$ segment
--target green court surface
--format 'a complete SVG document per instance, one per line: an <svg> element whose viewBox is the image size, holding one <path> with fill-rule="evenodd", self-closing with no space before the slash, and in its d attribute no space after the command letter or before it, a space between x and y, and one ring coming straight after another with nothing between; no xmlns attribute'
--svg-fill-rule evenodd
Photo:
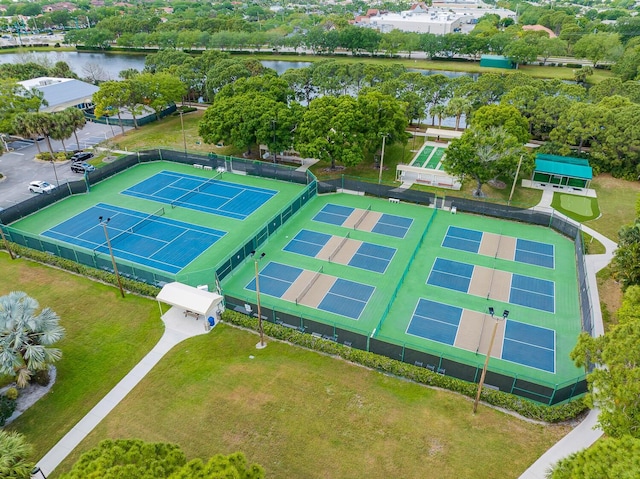
<svg viewBox="0 0 640 479"><path fill-rule="evenodd" d="M191 209L166 205L164 217L192 224L227 231L226 235L205 251L178 274L178 280L191 285L216 283L212 269L231 252L262 228L264 224L290 202L292 198L301 193L305 186L298 184L264 179L251 176L225 173L222 177L223 181L275 190L279 192L247 218L242 220L207 213ZM154 201L120 194L120 192L162 171L169 171L207 178L214 176L217 172L199 170L192 167L171 162L159 161L137 165L91 187L90 193L85 195L75 195L12 224L13 228L35 234L39 234L99 203L103 203L151 214L164 204Z"/></svg>
<svg viewBox="0 0 640 479"><path fill-rule="evenodd" d="M419 153L411 164L411 166L419 167L423 167L423 166L432 152L435 147L427 145L426 145Z"/></svg>
<svg viewBox="0 0 640 479"><path fill-rule="evenodd" d="M438 147L433 153L429 161L424 167L430 169L438 169L437 167L445 153L445 149L443 148Z"/></svg>
<svg viewBox="0 0 640 479"><path fill-rule="evenodd" d="M324 274L374 286L375 291L369 300L359 320L352 319L263 294L261 298L262 305L297 316L302 316L367 335L376 327L383 311L387 308L398 280L403 274L411 257L417 246L430 218L435 210L418 206L392 204L381 200L344 194L333 194L314 198L290 220L258 250L266 255L261 261L261 269L270 262L275 262L317 272L322 266ZM285 251L283 249L302 229L311 230L342 237L348 232L352 239L394 248L397 250L384 275L349 266ZM412 218L413 223L408 233L404 239L333 225L311 220L326 204L341 205L363 209L370 207L372 211ZM248 259L246 264L238 268L221 283L225 293L249 302L255 302L255 292L244 288L255 277L254 262Z"/></svg>
<svg viewBox="0 0 640 479"><path fill-rule="evenodd" d="M383 200L343 194L334 194L314 198L259 249L266 254L259 264L261 271L270 261L314 271L322 267L324 273L375 287L375 291L358 321L267 295L260 295L263 308L278 310L295 317L301 317L346 329L384 341L482 368L485 356L449 345L406 334L417 300L423 298L482 313L491 305L498 313L509 308L511 320L555 330L555 373L492 357L490 363L491 370L552 386L583 377L583 371L575 367L568 356L581 330L574 246L571 241L551 229L466 214L455 215L425 207L406 204L391 204ZM555 314L513 304L493 300L425 284L436 257L444 258L555 282ZM282 249L303 229L339 236L349 231L351 238L396 248L397 252L384 276L346 265L332 263L316 258L288 252ZM441 243L450 225L551 244L555 247L555 268L548 268L442 247ZM313 217L327 204L342 205L359 208L413 218L414 222L406 238L400 239L313 221ZM225 294L255 305L256 292L245 288L255 278L254 262L249 260L222 281ZM423 243L420 238L428 227ZM415 252L415 260L407 267Z"/></svg>

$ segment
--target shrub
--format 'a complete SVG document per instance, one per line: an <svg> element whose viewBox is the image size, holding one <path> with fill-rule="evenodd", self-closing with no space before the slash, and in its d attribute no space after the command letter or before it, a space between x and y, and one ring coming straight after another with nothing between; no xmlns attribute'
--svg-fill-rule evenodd
<svg viewBox="0 0 640 479"><path fill-rule="evenodd" d="M12 388L7 389L5 393L5 395L8 399L16 401L19 395L18 389L14 387L10 387Z"/></svg>
<svg viewBox="0 0 640 479"><path fill-rule="evenodd" d="M4 426L8 418L12 415L16 408L16 400L13 400L4 395L0 397L0 427Z"/></svg>
<svg viewBox="0 0 640 479"><path fill-rule="evenodd" d="M262 321L265 335L310 349L339 357L352 362L393 375L405 378L426 385L447 389L474 398L477 393L477 385L472 383L448 376L440 375L425 368L406 363L373 353L345 346L332 341L319 338L266 321ZM484 387L480 399L491 405L511 410L527 418L553 423L565 421L576 417L586 410L586 405L581 398L564 404L553 406L545 406L502 391L496 391ZM223 320L232 324L250 329L257 330L258 324L256 319L234 311L226 310L222 316Z"/></svg>
<svg viewBox="0 0 640 479"><path fill-rule="evenodd" d="M11 248L17 255L34 260L40 263L51 265L67 271L98 280L116 286L118 285L115 274L86 266L71 260L66 259L52 254L39 251L11 243ZM155 298L159 292L161 288L138 281L121 277L123 288L129 291L144 296Z"/></svg>
<svg viewBox="0 0 640 479"><path fill-rule="evenodd" d="M32 377L32 381L41 386L47 386L50 382L50 377L49 370L47 369L44 369L36 371Z"/></svg>

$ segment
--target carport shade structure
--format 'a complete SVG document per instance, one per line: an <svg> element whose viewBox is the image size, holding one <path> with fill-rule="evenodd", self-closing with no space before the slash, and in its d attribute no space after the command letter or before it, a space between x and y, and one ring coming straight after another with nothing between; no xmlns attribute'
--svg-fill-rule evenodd
<svg viewBox="0 0 640 479"><path fill-rule="evenodd" d="M201 315L206 318L223 299L221 295L203 290L177 282L171 282L164 286L156 298L159 305L161 316L163 313L161 303L168 304L175 307Z"/></svg>
<svg viewBox="0 0 640 479"><path fill-rule="evenodd" d="M555 185L562 187L577 188L588 188L593 176L592 170L587 159L544 154L536 154L535 167L532 178L533 182Z"/></svg>

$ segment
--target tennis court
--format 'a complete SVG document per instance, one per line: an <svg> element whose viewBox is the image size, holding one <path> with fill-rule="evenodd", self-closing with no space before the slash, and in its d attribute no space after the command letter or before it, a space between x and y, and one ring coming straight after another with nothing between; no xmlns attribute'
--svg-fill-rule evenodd
<svg viewBox="0 0 640 479"><path fill-rule="evenodd" d="M122 194L159 202L175 207L181 207L241 220L245 219L271 199L278 192L274 190L222 181L222 172L217 173L212 172L215 176L208 178L164 170L122 191Z"/></svg>
<svg viewBox="0 0 640 479"><path fill-rule="evenodd" d="M428 284L461 292L489 298L553 313L555 309L555 283L551 281L494 269L438 257L435 261L427 280Z"/></svg>
<svg viewBox="0 0 640 479"><path fill-rule="evenodd" d="M532 325L511 319L495 323L496 319L485 314L431 300L420 298L414 310L406 332L411 335L487 355L489 347L488 340L496 328L496 334L491 356L522 365L553 373L555 372L555 330Z"/></svg>
<svg viewBox="0 0 640 479"><path fill-rule="evenodd" d="M504 259L553 269L555 262L554 246L551 244L492 233L454 226L450 226L442 242L443 247Z"/></svg>
<svg viewBox="0 0 640 479"><path fill-rule="evenodd" d="M356 230L372 232L398 238L405 238L413 222L411 218L372 211L370 205L367 209L355 208L342 205L338 205L329 203L322 208L313 218L314 221L350 228Z"/></svg>
<svg viewBox="0 0 640 479"><path fill-rule="evenodd" d="M322 269L316 272L275 262L270 262L259 272L260 293L311 307L346 317L351 319L358 320L375 290L373 286L328 275L322 273ZM256 281L254 277L244 288L256 292Z"/></svg>
<svg viewBox="0 0 640 479"><path fill-rule="evenodd" d="M186 223L163 217L165 212L163 207L151 215L121 207L99 203L41 233L43 236L56 239L72 245L79 246L90 250L94 253L109 254L104 229L98 218L110 219L106 225L115 257L155 268L170 273L177 273L225 235L225 231L218 230Z"/></svg>
<svg viewBox="0 0 640 479"><path fill-rule="evenodd" d="M350 266L378 273L384 273L395 254L397 249L349 238L349 233L343 237L302 229L282 250L290 252Z"/></svg>

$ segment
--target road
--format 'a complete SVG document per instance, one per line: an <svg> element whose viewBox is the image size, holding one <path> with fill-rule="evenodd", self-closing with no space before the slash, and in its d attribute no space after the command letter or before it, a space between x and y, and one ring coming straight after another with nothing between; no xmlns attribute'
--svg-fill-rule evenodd
<svg viewBox="0 0 640 479"><path fill-rule="evenodd" d="M0 173L4 174L0 182L0 209L6 208L22 201L34 195L28 191L28 184L35 180L43 180L53 184L64 185L68 180L81 178L81 174L71 172L69 162L56 162L55 165L47 161L36 160L35 156L38 152L37 148L34 143L25 141L11 144L16 149L0 156ZM82 149L89 147L105 140L117 134L119 130L114 130L109 126L96 123L87 123L83 129L78 132L78 139L80 143L80 149L76 144L73 136L65 142L67 150ZM62 142L52 141L52 148L56 151L62 151ZM39 142L42 152L48 151L46 143L43 139Z"/></svg>

